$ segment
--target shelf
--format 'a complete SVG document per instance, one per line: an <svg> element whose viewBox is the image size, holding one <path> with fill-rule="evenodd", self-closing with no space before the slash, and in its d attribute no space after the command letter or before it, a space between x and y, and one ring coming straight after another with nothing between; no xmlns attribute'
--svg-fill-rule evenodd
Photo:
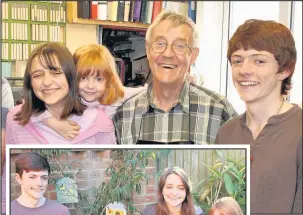
<svg viewBox="0 0 303 215"><path fill-rule="evenodd" d="M101 26L105 29L129 30L142 31L144 31L144 33L147 29L149 25L149 24L138 23L132 22L119 22L104 20L97 20L85 19L77 18L77 20L75 21L69 22L68 20L68 23L79 24L98 25L103 25Z"/></svg>
<svg viewBox="0 0 303 215"><path fill-rule="evenodd" d="M120 22L118 21L100 20L86 19L78 18L77 13L77 2L75 1L68 2L69 1L66 2L67 6L67 23L76 24L98 25L102 25L103 28L106 29L126 30L133 31L139 31L146 32L146 31L149 26L149 24L140 23L136 22Z"/></svg>

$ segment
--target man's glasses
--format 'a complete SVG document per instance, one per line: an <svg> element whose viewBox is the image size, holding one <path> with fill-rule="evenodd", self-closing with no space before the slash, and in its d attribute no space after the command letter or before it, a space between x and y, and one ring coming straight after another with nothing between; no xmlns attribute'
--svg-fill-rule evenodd
<svg viewBox="0 0 303 215"><path fill-rule="evenodd" d="M149 42L152 50L157 53L162 53L166 50L168 45L171 45L172 47L173 52L177 55L182 55L186 53L188 49L190 49L194 46L190 46L185 43L178 41L175 42L171 44L169 44L162 40L155 40L157 41Z"/></svg>

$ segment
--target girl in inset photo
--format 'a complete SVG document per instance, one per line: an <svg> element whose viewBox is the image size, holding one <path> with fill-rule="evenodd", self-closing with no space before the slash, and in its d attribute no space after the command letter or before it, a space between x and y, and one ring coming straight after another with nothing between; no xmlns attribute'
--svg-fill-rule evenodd
<svg viewBox="0 0 303 215"><path fill-rule="evenodd" d="M194 200L191 193L191 183L189 178L183 169L175 167L165 169L159 181L158 187L157 198L157 203L148 206L143 209L142 215L199 215L203 215L203 211L198 207L194 207Z"/></svg>

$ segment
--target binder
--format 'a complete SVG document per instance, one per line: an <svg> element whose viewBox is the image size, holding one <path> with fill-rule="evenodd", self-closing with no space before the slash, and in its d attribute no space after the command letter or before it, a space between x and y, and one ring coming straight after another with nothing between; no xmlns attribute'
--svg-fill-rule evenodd
<svg viewBox="0 0 303 215"><path fill-rule="evenodd" d="M139 20L141 21L139 22L146 23L145 20L146 20L147 12L147 1L142 1L141 5L140 18Z"/></svg>
<svg viewBox="0 0 303 215"><path fill-rule="evenodd" d="M93 19L97 19L98 15L98 1L92 1L91 6L91 11L90 18Z"/></svg>
<svg viewBox="0 0 303 215"><path fill-rule="evenodd" d="M154 21L158 14L161 12L162 8L162 1L154 1L153 5L152 20L153 21Z"/></svg>
<svg viewBox="0 0 303 215"><path fill-rule="evenodd" d="M83 0L83 18L85 19L89 19L90 17L91 9L90 11L91 7L91 1L89 1L85 0L84 2Z"/></svg>
<svg viewBox="0 0 303 215"><path fill-rule="evenodd" d="M134 5L135 1L131 1L130 6L129 19L128 19L131 23L133 21L134 9Z"/></svg>
<svg viewBox="0 0 303 215"><path fill-rule="evenodd" d="M77 0L77 12L78 18L83 18L83 1L81 0Z"/></svg>
<svg viewBox="0 0 303 215"><path fill-rule="evenodd" d="M118 4L118 1L108 1L107 19L111 21L117 21Z"/></svg>
<svg viewBox="0 0 303 215"><path fill-rule="evenodd" d="M140 0L136 0L134 3L134 9L133 20L134 22L138 22L140 21L140 17L141 7L142 1Z"/></svg>
<svg viewBox="0 0 303 215"><path fill-rule="evenodd" d="M148 1L147 4L148 4L147 9L146 23L151 24L152 20L153 5L154 2L152 1Z"/></svg>
<svg viewBox="0 0 303 215"><path fill-rule="evenodd" d="M98 6L97 19L100 20L107 20L107 15L108 17L107 10L108 10L107 7L108 7L107 5L107 1L100 1L98 2Z"/></svg>
<svg viewBox="0 0 303 215"><path fill-rule="evenodd" d="M117 21L124 21L124 17L125 3L124 1L118 1L117 16Z"/></svg>
<svg viewBox="0 0 303 215"><path fill-rule="evenodd" d="M131 1L125 1L124 17L124 21L127 22L129 21L129 17L130 9Z"/></svg>
<svg viewBox="0 0 303 215"><path fill-rule="evenodd" d="M196 21L196 14L197 2L192 0L188 0L188 17L191 18L195 23Z"/></svg>

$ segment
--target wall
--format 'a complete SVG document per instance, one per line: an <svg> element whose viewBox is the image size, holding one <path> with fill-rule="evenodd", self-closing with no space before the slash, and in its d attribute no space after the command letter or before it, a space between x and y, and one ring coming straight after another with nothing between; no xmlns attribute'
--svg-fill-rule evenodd
<svg viewBox="0 0 303 215"><path fill-rule="evenodd" d="M73 54L76 49L83 45L93 44L97 44L98 43L97 36L97 26L95 25L91 25L73 24L66 24L66 46L68 47L72 54Z"/></svg>

